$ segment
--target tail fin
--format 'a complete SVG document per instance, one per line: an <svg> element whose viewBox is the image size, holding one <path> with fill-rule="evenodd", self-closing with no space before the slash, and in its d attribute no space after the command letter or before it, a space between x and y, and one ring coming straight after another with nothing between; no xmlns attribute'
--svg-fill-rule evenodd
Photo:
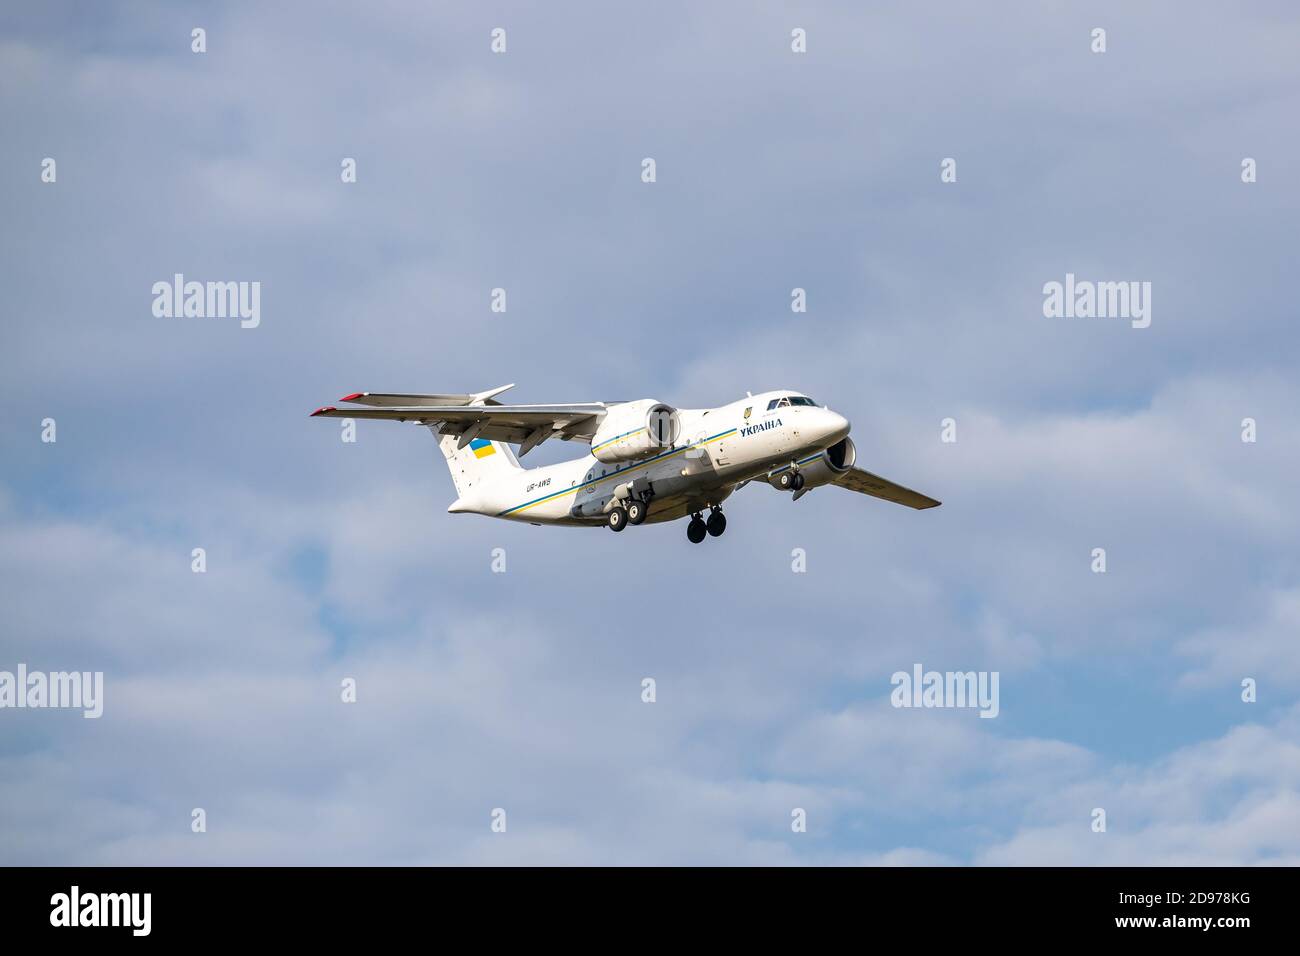
<svg viewBox="0 0 1300 956"><path fill-rule="evenodd" d="M437 428L431 426L430 430L439 440L439 445L446 459L458 495L463 497L485 480L512 470L522 470L513 452L507 444L480 438L473 439L461 448L459 435L438 435Z"/></svg>

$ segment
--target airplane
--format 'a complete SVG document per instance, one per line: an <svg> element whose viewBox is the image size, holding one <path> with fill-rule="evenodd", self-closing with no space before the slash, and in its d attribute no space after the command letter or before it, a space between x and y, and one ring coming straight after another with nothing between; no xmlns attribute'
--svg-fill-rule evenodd
<svg viewBox="0 0 1300 956"><path fill-rule="evenodd" d="M628 526L671 521L690 516L686 531L692 544L723 534L727 522L720 505L736 490L751 482L764 482L798 499L817 487L831 485L920 510L939 506L941 502L857 467L849 420L800 392L781 388L708 409L678 409L656 400L562 404L508 405L496 399L514 384L471 394L352 393L339 400L355 407L322 406L312 416L393 420L426 425L439 441L458 495L447 512L477 514L540 525L603 526L620 533ZM590 452L580 458L535 468L523 468L518 459L549 438L590 443ZM519 445L518 458L509 446Z"/></svg>

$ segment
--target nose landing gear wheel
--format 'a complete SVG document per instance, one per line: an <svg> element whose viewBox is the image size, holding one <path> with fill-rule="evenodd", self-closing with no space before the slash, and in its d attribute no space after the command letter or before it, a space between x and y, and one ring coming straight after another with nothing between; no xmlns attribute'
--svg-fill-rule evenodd
<svg viewBox="0 0 1300 956"><path fill-rule="evenodd" d="M621 507L615 507L608 513L608 526L612 531L619 532L625 528L628 522L628 512Z"/></svg>
<svg viewBox="0 0 1300 956"><path fill-rule="evenodd" d="M800 473L796 473L793 478L792 484L791 486L794 491L798 491L804 488L805 484L804 476Z"/></svg>
<svg viewBox="0 0 1300 956"><path fill-rule="evenodd" d="M780 475L777 480L780 490L792 490L794 486L794 480L796 476L793 472L787 470Z"/></svg>
<svg viewBox="0 0 1300 956"><path fill-rule="evenodd" d="M693 543L697 544L702 542L706 535L706 525L698 513L693 516L687 527L687 538Z"/></svg>
<svg viewBox="0 0 1300 956"><path fill-rule="evenodd" d="M628 523L632 525L639 525L646 519L647 513L647 505L639 500L635 500L628 503L626 510Z"/></svg>
<svg viewBox="0 0 1300 956"><path fill-rule="evenodd" d="M714 509L711 514L706 523L706 530L709 535L715 537L722 535L726 528L726 519L724 514L718 509Z"/></svg>

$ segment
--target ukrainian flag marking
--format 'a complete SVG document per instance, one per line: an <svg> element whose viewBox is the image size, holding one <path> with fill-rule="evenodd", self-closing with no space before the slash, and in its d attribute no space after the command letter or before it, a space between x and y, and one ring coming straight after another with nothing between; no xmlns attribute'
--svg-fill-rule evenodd
<svg viewBox="0 0 1300 956"><path fill-rule="evenodd" d="M490 440L480 439L475 439L470 442L470 447L473 451L476 457L480 459L491 455L495 453L495 448Z"/></svg>

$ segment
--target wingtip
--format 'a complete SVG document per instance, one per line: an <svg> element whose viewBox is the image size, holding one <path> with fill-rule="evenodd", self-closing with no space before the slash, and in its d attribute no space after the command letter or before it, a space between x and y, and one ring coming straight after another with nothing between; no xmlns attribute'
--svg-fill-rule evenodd
<svg viewBox="0 0 1300 956"><path fill-rule="evenodd" d="M358 393L352 393L341 398L340 401L347 402L353 402L360 398L364 397L367 393L356 392Z"/></svg>
<svg viewBox="0 0 1300 956"><path fill-rule="evenodd" d="M309 417L314 417L338 410L333 406L323 406L314 411Z"/></svg>

